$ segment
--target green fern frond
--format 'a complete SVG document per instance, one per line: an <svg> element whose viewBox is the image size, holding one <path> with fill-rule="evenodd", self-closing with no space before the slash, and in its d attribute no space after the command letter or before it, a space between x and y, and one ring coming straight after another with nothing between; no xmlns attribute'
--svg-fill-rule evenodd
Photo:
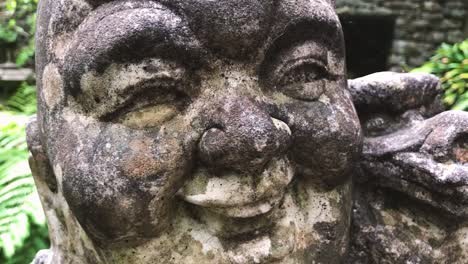
<svg viewBox="0 0 468 264"><path fill-rule="evenodd" d="M9 258L24 244L24 240L29 236L30 223L29 216L30 207L25 207L27 199L33 194L35 189L33 180L28 169L27 158L27 150L25 140L24 124L10 123L0 127L0 192L0 248L5 258ZM37 210L41 209L40 205Z"/></svg>
<svg viewBox="0 0 468 264"><path fill-rule="evenodd" d="M36 109L36 92L34 86L28 85L25 81L13 95L9 97L7 101L2 105L0 105L0 111L5 111L14 113L18 113L24 115L31 115L35 113Z"/></svg>
<svg viewBox="0 0 468 264"><path fill-rule="evenodd" d="M45 240L47 236L47 231L41 205L35 189L34 181L30 173L28 162L28 151L26 142L25 125L28 115L34 113L36 100L34 87L23 85L4 103L0 105L0 220L0 263L25 263L26 259L22 252L28 252L30 258L38 249L47 247ZM41 236L39 240L32 237L32 233Z"/></svg>

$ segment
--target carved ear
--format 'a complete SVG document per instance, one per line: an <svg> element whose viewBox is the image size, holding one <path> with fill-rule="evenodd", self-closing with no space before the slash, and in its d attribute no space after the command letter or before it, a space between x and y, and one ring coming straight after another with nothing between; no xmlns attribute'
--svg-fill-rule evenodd
<svg viewBox="0 0 468 264"><path fill-rule="evenodd" d="M45 150L42 143L42 134L39 128L36 116L32 116L29 122L26 130L28 147L31 154L29 160L29 164L36 183L38 189L45 184L51 192L56 193L57 191L57 180L54 174Z"/></svg>

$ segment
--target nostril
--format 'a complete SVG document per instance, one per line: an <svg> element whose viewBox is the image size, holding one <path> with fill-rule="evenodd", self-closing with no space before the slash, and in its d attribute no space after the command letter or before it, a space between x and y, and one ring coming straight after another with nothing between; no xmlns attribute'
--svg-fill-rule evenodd
<svg viewBox="0 0 468 264"><path fill-rule="evenodd" d="M212 129L216 129L221 131L225 131L225 127L222 125L218 123L213 123L208 127L207 131L211 130Z"/></svg>
<svg viewBox="0 0 468 264"><path fill-rule="evenodd" d="M225 132L219 128L214 127L207 130L203 135L199 143L199 147L200 157L203 162L209 164L214 164L223 159L226 151L225 147L227 144L228 138Z"/></svg>
<svg viewBox="0 0 468 264"><path fill-rule="evenodd" d="M288 125L284 122L278 119L271 117L273 118L271 118L274 125L278 131L285 132L286 132L290 137L292 133L291 130Z"/></svg>
<svg viewBox="0 0 468 264"><path fill-rule="evenodd" d="M291 130L287 124L282 121L275 118L265 116L262 122L254 124L250 123L244 123L243 125L229 126L226 130L215 127L206 130L200 139L198 149L200 161L205 165L213 169L231 169L237 171L256 171L265 165L269 160L275 156L283 155L289 147L291 140Z"/></svg>

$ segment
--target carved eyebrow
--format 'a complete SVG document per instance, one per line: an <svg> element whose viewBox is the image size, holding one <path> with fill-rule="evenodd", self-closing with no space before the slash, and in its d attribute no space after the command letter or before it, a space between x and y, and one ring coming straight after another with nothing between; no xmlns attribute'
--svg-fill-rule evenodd
<svg viewBox="0 0 468 264"><path fill-rule="evenodd" d="M271 44L267 47L266 58L267 59L273 55L279 53L279 51L305 41L312 40L321 44L329 49L329 51L334 52L335 55L344 57L344 40L341 27L338 21L330 18L313 18L309 17L298 20L296 20L288 24L280 36L273 40Z"/></svg>
<svg viewBox="0 0 468 264"><path fill-rule="evenodd" d="M344 40L341 28L341 26L338 21L331 18L316 18L309 17L297 20L296 20L288 24L279 36L272 41L269 46L267 46L264 59L259 69L259 74L262 80L268 80L268 75L274 67L275 63L278 59L278 55L284 50L307 41L311 41L315 42L326 49L325 52L331 52L338 58L344 58Z"/></svg>
<svg viewBox="0 0 468 264"><path fill-rule="evenodd" d="M114 13L103 16L96 14L84 21L77 31L65 57L63 72L64 77L70 81L66 85L66 91L75 96L81 91L80 83L81 77L87 72L93 71L101 73L112 63L131 63L140 61L147 58L154 57L166 59L175 59L185 64L200 63L204 49L181 18L166 8L150 8L142 8L124 9Z"/></svg>

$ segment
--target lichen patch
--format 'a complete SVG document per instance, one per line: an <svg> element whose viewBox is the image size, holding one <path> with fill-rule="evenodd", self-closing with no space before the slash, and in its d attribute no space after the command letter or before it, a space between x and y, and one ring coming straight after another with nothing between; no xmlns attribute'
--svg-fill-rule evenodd
<svg viewBox="0 0 468 264"><path fill-rule="evenodd" d="M44 99L49 110L51 110L57 106L64 98L64 88L63 81L57 67L52 63L47 65L44 69L42 80L43 86L42 91Z"/></svg>

